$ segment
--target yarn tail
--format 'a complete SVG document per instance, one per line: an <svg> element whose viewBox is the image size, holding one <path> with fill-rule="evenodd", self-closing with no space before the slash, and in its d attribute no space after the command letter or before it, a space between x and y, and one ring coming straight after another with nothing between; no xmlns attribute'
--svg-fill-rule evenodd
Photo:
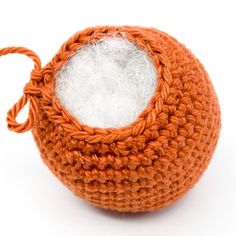
<svg viewBox="0 0 236 236"><path fill-rule="evenodd" d="M16 53L25 55L30 58L34 61L34 68L31 73L30 80L25 86L24 88L22 97L18 100L18 102L14 104L12 108L8 111L7 115L7 119L8 129L12 131L14 131L18 133L22 133L32 129L37 124L38 118L38 114L39 110L37 102L37 96L41 93L40 89L37 85L37 81L39 80L39 76L38 76L41 70L41 62L39 56L31 50L23 47L8 47L6 48L0 49L0 56L6 55L9 54L14 54ZM19 124L16 120L17 116L21 110L27 103L29 100L29 108L28 117L25 122Z"/></svg>

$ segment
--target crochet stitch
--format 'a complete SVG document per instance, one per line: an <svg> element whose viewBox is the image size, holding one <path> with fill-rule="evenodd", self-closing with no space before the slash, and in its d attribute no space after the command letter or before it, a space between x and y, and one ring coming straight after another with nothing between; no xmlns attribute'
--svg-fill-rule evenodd
<svg viewBox="0 0 236 236"><path fill-rule="evenodd" d="M115 27L106 26L102 27L91 27L75 34L66 42L62 46L59 51L47 65L42 68L39 57L29 49L18 47L0 49L0 56L10 53L17 53L24 54L32 59L35 65L30 78L30 82L26 84L23 95L7 114L8 129L21 133L31 129L39 149L42 159L51 170L73 193L97 206L104 208L122 212L137 212L150 211L165 207L173 203L181 197L196 183L208 165L216 145L220 129L220 111L217 97L207 74L203 67L193 54L175 39L165 33L152 28L133 27L127 26ZM111 36L123 37L145 50L153 61L158 73L158 84L154 95L143 112L139 115L137 119L127 126L118 128L107 128L91 127L81 123L63 107L55 94L55 76L66 61L72 56L74 52L86 44ZM17 114L29 100L29 118L22 124L16 121Z"/></svg>

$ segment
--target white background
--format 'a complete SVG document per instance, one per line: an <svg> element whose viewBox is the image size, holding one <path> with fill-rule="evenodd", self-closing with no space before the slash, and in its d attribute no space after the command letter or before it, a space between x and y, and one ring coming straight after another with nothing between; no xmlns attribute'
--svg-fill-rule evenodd
<svg viewBox="0 0 236 236"><path fill-rule="evenodd" d="M76 197L70 192L53 176L42 162L30 132L23 134L16 134L7 130L5 119L7 111L20 96L24 85L29 79L29 74L33 65L26 57L17 55L0 57L0 235L4 236L15 235L40 235L49 236L71 235L88 236L145 235L149 236L158 235L172 235L176 236L207 235L236 235L236 117L235 105L236 99L236 45L235 22L236 22L234 1L180 1L147 1L120 1L92 1L86 0L78 1L22 1L0 0L0 47L13 46L25 46L34 50L39 54L44 64L49 61L66 39L79 30L89 26L100 25L138 25L155 27L171 34L193 51L205 66L209 73L219 97L222 113L222 130L219 142L210 166L198 184L181 200L171 207L154 213L138 214L121 214L104 211L93 207Z"/></svg>

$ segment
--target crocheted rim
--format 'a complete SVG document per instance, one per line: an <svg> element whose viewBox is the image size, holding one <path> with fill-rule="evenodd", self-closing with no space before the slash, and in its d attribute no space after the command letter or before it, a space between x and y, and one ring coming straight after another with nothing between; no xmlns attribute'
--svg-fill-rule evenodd
<svg viewBox="0 0 236 236"><path fill-rule="evenodd" d="M103 27L92 27L84 30L73 35L69 40L64 43L58 52L53 58L42 70L44 84L41 90L42 94L42 98L40 99L42 107L47 114L50 120L61 125L61 127L71 135L76 138L84 140L90 143L95 143L99 142L110 143L114 141L120 141L125 139L130 136L136 136L142 133L147 128L151 127L156 122L157 116L162 110L163 104L169 93L169 87L172 81L172 77L170 71L171 65L167 57L163 53L161 46L157 44L154 35L145 31L139 27L132 27L126 26L116 27L107 26ZM65 107L64 108L55 94L55 77L57 73L66 62L74 53L77 50L86 44L94 42L102 38L112 36L124 37L146 51L152 60L156 68L158 76L158 84L152 97L147 106L132 123L124 127L112 128L106 128L92 127L85 124L81 124L79 120L69 113Z"/></svg>

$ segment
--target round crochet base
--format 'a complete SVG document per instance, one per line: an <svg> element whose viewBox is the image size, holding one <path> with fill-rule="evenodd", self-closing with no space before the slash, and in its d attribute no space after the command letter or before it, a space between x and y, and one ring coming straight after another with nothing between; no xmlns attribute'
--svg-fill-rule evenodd
<svg viewBox="0 0 236 236"><path fill-rule="evenodd" d="M39 121L32 131L40 151L43 160L55 175L76 195L99 207L122 212L138 212L151 211L168 206L183 196L198 180L208 165L216 145L220 128L220 111L217 98L214 89L204 68L191 52L169 35L152 28L130 27L125 26L121 27L93 27L77 33L66 42L48 65L43 69L44 79L42 95L38 100L39 108ZM57 73L67 61L77 50L85 45L114 35L118 37L124 37L147 52L154 64L158 75L158 83L154 94L144 110L133 122L126 126L117 128L102 128L89 126L82 123L69 112L60 102L55 93L55 78Z"/></svg>

